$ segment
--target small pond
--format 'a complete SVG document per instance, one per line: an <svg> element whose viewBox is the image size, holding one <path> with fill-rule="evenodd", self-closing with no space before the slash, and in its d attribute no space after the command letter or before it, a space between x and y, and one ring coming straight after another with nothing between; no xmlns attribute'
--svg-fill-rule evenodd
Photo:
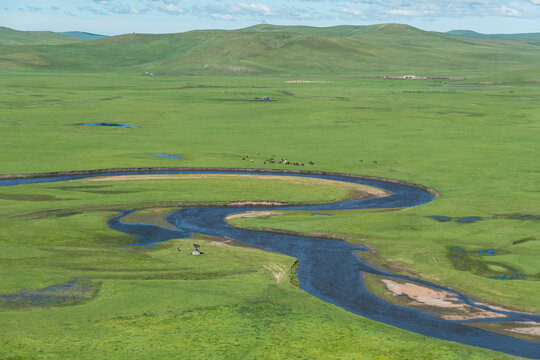
<svg viewBox="0 0 540 360"><path fill-rule="evenodd" d="M137 128L137 126L132 126L124 124L116 123L111 123L103 122L101 123L85 123L81 125L86 126L94 126L113 127L132 128Z"/></svg>
<svg viewBox="0 0 540 360"><path fill-rule="evenodd" d="M164 153L153 153L152 156L157 157L167 158L168 159L180 160L183 158L179 155L176 155Z"/></svg>

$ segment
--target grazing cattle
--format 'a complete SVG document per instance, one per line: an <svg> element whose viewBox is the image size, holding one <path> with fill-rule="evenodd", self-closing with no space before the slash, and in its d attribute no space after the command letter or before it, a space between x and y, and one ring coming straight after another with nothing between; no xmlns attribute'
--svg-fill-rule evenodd
<svg viewBox="0 0 540 360"><path fill-rule="evenodd" d="M361 162L363 162L363 160L358 160Z"/></svg>
<svg viewBox="0 0 540 360"><path fill-rule="evenodd" d="M377 161L373 161L374 165L375 164L379 163Z"/></svg>
<svg viewBox="0 0 540 360"><path fill-rule="evenodd" d="M243 157L242 160L245 160L245 157Z"/></svg>
<svg viewBox="0 0 540 360"><path fill-rule="evenodd" d="M274 156L276 155L271 155L272 158L276 157Z"/></svg>
<svg viewBox="0 0 540 360"><path fill-rule="evenodd" d="M309 161L309 165L314 165L314 162L313 161Z"/></svg>

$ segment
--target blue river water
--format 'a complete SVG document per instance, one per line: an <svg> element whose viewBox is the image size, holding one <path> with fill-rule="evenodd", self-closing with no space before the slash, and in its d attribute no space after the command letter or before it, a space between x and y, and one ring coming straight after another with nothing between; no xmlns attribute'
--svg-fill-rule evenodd
<svg viewBox="0 0 540 360"><path fill-rule="evenodd" d="M113 127L132 128L137 128L136 126L132 126L124 124L116 123L109 123L104 122L100 123L85 123L81 125L86 126L92 126L109 127Z"/></svg>
<svg viewBox="0 0 540 360"><path fill-rule="evenodd" d="M180 160L183 158L179 155L170 154L164 153L154 153L151 155L155 157L159 157L176 160Z"/></svg>
<svg viewBox="0 0 540 360"><path fill-rule="evenodd" d="M134 210L125 210L110 220L109 225L112 229L131 234L136 238L137 245L147 245L170 239L188 237L195 233L225 237L270 251L287 255L298 259L300 264L297 273L301 288L310 294L361 316L414 332L432 337L490 349L514 355L536 359L540 359L540 344L489 332L463 325L468 322L491 322L540 321L540 316L503 311L478 304L472 299L451 289L420 280L394 274L365 264L354 251L368 251L366 247L350 244L345 241L240 229L227 224L225 217L237 213L273 209L269 206L228 206L223 207L187 207L169 214L165 219L178 230L167 229L153 225L122 223L121 218ZM406 280L450 292L457 296L461 302L477 308L501 314L501 318L479 319L464 321L448 320L432 317L422 311L391 304L375 296L366 290L362 281L362 273L368 273ZM396 183L350 177L312 174L288 174L263 172L185 171L154 171L153 174L231 173L257 175L296 176L318 178L375 186L390 192L390 196L338 202L329 204L297 206L279 206L279 210L305 210L315 212L333 210L354 209L397 208L418 206L434 200L433 195L421 189ZM32 183L61 181L100 176L142 174L150 172L124 172L114 173L5 180L0 180L0 186L7 186Z"/></svg>

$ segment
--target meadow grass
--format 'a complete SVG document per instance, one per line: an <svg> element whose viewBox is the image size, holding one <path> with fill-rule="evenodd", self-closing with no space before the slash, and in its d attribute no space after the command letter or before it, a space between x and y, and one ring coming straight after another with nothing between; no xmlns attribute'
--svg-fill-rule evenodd
<svg viewBox="0 0 540 360"><path fill-rule="evenodd" d="M369 26L339 26L326 28L260 25L234 31L215 30L193 31L176 34L128 34L89 41L83 41L58 34L27 33L27 39L20 39L14 31L0 30L0 64L10 68L34 68L44 70L72 70L80 72L148 72L157 73L262 75L273 74L339 74L373 76L414 74L420 76L449 77L469 77L487 73L494 74L525 70L523 80L536 78L531 73L540 74L537 60L540 51L538 40L520 41L502 41L444 34L419 30L411 26L396 24L381 24ZM57 46L44 45L48 42L55 44L60 41L68 44ZM23 47L17 43L29 44ZM51 39L52 35L61 39ZM35 39L41 34L42 39Z"/></svg>
<svg viewBox="0 0 540 360"><path fill-rule="evenodd" d="M129 180L123 181L100 179L81 180L57 183L28 184L9 187L0 187L0 215L29 214L51 210L51 205L58 211L83 211L93 207L105 207L122 209L123 204L147 204L146 207L158 203L178 204L223 205L237 201L263 201L268 200L292 204L297 203L327 203L340 201L369 194L371 187L353 185L336 181L323 182L316 179L309 179L297 177L269 177L263 178L255 176L208 175L198 176L191 176L154 180Z"/></svg>
<svg viewBox="0 0 540 360"><path fill-rule="evenodd" d="M89 224L78 228L84 231L89 242L79 239L71 244L33 246L41 251L31 253L22 245L11 244L12 249L20 246L18 260L2 258L2 290L9 293L22 288L38 288L79 278L89 279L99 291L95 299L72 306L54 306L43 309L1 311L0 315L2 356L8 358L100 358L166 358L175 357L199 359L248 359L252 358L273 359L309 358L382 359L503 359L515 358L467 346L427 338L359 317L310 296L288 282L287 275L277 284L274 274L264 265L287 272L295 259L250 248L221 245L207 238L195 238L205 253L202 257L190 256L192 238L167 241L167 247L139 248L111 245L92 246L95 229ZM105 230L106 226L101 222L94 225ZM175 248L178 243L182 249L179 253Z"/></svg>
<svg viewBox="0 0 540 360"><path fill-rule="evenodd" d="M455 288L474 298L511 308L538 312L538 219L520 220L519 216L540 216L538 184L539 114L535 104L540 96L540 85L522 80L536 75L524 72L478 76L468 84L504 80L496 87L432 87L442 81L398 81L337 76L261 77L191 76L146 76L130 73L85 73L0 69L0 134L0 174L121 167L183 166L288 168L280 164L263 164L269 156L316 164L302 169L335 171L378 176L410 181L436 188L442 195L433 202L412 209L376 212L357 211L329 212L329 217L315 217L310 213L290 213L262 220L237 218L235 225L336 233L352 242L369 245L387 263L421 278ZM252 200L315 202L334 201L350 194L339 187L273 184L260 180L185 180L183 188L173 181L78 182L26 185L0 189L1 294L13 293L23 289L40 289L77 278L89 278L99 291L96 298L76 305L37 310L0 312L2 340L0 358L42 358L106 356L115 357L272 358L357 358L406 359L511 358L496 353L431 339L369 321L313 298L285 281L279 282L262 265L276 264L288 272L295 259L248 248L222 246L199 238L207 254L199 258L176 252L176 243L187 251L192 240L171 240L166 248L143 249L121 246L132 241L129 236L109 230L105 222L121 208L176 206L180 203ZM456 268L448 253L453 246L467 250L500 249L500 255L479 258L506 264L527 275L522 280L493 280L471 268ZM475 223L438 222L428 216L482 217ZM81 123L112 122L138 126L132 129L80 126ZM182 160L154 157L153 153L181 154ZM269 96L274 102L237 101ZM294 83L290 80L320 82ZM327 345L317 344L322 337Z"/></svg>

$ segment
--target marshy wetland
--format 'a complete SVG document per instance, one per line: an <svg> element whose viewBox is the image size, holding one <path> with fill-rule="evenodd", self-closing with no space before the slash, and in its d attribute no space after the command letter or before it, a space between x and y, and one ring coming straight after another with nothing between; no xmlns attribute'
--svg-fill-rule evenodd
<svg viewBox="0 0 540 360"><path fill-rule="evenodd" d="M528 74L508 73L495 80L479 73L471 83L490 80L510 83L514 88L492 87L481 88L457 87L424 92L435 80L405 81L326 76L158 76L149 77L136 73L103 73L79 74L51 71L20 70L1 73L0 106L5 117L0 126L5 141L0 143L1 173L6 174L127 167L205 166L210 167L285 169L342 172L410 181L437 189L442 197L421 206L403 209L282 211L275 205L266 215L230 219L233 226L344 240L343 246L370 248L358 255L374 268L428 283L431 290L452 289L480 303L518 313L540 313L538 299L539 207L537 152L538 110L530 101L540 97L539 84L522 81ZM352 189L328 184L223 177L219 178L111 180L101 181L79 180L0 187L1 296L45 295L56 286L76 281L81 287L43 307L14 302L0 312L1 355L7 357L27 357L42 350L57 357L120 357L141 354L151 357L190 356L197 347L201 358L239 358L248 353L257 358L359 358L371 358L512 359L511 355L427 337L361 317L312 296L288 281L296 258L249 247L218 236L189 231L194 238L185 238L178 233L153 246L125 246L138 242L137 235L113 231L107 223L116 217L127 223L154 225L173 232L164 217L175 210L196 206L223 205L239 202L298 204L332 203L350 198ZM501 326L468 320L471 334L481 327L509 338L534 344L533 329L523 338L513 329L534 327L521 319ZM76 123L96 123L100 119L139 128L72 126ZM252 99L262 94L260 87L277 102L218 101L222 99ZM280 163L263 164L270 156L306 163L303 168ZM379 280L380 293L372 301L386 301L395 295ZM190 256L193 241L201 244L205 256ZM398 297L409 303L416 297L406 286ZM422 302L410 305L412 314L427 311ZM181 161L152 154L181 154ZM332 252L334 248L321 241L321 251ZM301 261L297 270L301 285L304 274ZM524 276L505 279L493 278L514 273ZM453 321L426 315L427 321ZM446 216L449 220L440 222L430 216ZM444 314L457 316L458 307ZM58 130L67 135L58 142ZM119 211L142 209L127 215ZM324 338L329 347L316 345ZM95 101L106 96L114 101ZM48 94L43 97L21 95ZM458 222L473 217L479 220Z"/></svg>

